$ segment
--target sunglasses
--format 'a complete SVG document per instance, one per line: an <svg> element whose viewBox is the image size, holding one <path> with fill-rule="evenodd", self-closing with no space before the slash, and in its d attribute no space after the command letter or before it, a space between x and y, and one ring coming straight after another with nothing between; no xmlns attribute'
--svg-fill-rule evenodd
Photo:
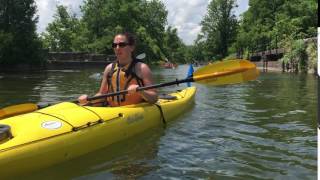
<svg viewBox="0 0 320 180"><path fill-rule="evenodd" d="M115 47L119 46L119 48L123 48L127 46L128 44L129 46L129 44L125 42L121 42L119 43L112 43L112 48L117 48Z"/></svg>

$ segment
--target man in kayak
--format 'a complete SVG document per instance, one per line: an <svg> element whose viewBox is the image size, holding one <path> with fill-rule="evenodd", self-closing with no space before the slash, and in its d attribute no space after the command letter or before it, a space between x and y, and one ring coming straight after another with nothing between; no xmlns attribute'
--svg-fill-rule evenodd
<svg viewBox="0 0 320 180"><path fill-rule="evenodd" d="M116 56L116 62L110 64L106 66L100 88L96 96L100 95L119 91L128 89L129 93L125 95L119 95L112 97L110 97L102 101L100 99L99 104L113 106L120 106L140 103L145 101L151 103L157 102L158 98L156 89L152 89L141 91L136 91L139 86L147 86L153 84L152 75L150 68L146 64L141 62L132 55L136 45L136 41L133 35L129 33L122 33L116 35L113 40L112 47ZM87 100L88 96L86 95L82 95L77 99L81 105L85 105L89 103ZM96 103L95 101L90 103Z"/></svg>

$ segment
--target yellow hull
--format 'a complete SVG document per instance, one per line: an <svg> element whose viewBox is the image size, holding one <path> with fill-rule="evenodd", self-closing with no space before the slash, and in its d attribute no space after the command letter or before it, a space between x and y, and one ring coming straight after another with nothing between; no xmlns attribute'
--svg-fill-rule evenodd
<svg viewBox="0 0 320 180"><path fill-rule="evenodd" d="M133 105L122 107L98 107L80 106L67 102L58 104L34 112L5 119L0 121L0 124L10 125L13 138L0 143L0 173L2 177L20 174L33 171L75 158L133 136L153 127L162 126L164 122L159 108L155 105L144 103L137 105ZM196 88L192 87L170 95L177 96L177 100L168 100L160 99L158 103L161 107L166 122L174 119L186 111L192 105Z"/></svg>

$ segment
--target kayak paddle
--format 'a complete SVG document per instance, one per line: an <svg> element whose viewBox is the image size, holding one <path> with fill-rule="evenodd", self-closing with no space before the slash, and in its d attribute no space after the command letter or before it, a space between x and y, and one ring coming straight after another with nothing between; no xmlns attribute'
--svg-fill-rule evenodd
<svg viewBox="0 0 320 180"><path fill-rule="evenodd" d="M192 76L185 79L172 81L171 82L163 83L147 86L142 87L138 87L136 91L140 91L173 85L177 85L183 83L191 82L195 82L203 84L216 85L222 85L240 83L256 79L260 72L256 69L256 65L246 60L230 60L228 61L222 61L210 64L206 66L200 68L195 71ZM88 101L120 95L127 94L129 90L124 90L116 92L105 94L97 96L87 98ZM73 101L75 103L79 101Z"/></svg>
<svg viewBox="0 0 320 180"><path fill-rule="evenodd" d="M182 84L180 83L195 82L203 84L216 85L222 85L240 83L245 82L251 80L255 80L258 76L260 72L256 69L256 65L249 61L245 60L229 60L227 61L222 61L216 62L200 68L195 71L192 76L186 78L186 79L171 81L172 82L163 83L142 87L138 87L136 91L141 91L151 89L168 86ZM39 109L38 104L28 103L24 104L9 106L0 110L0 119L11 116L25 113L34 111ZM90 101L118 95L127 94L129 90L124 90L118 92L110 93L92 97L90 97L86 100ZM77 103L79 101L72 101L73 103Z"/></svg>

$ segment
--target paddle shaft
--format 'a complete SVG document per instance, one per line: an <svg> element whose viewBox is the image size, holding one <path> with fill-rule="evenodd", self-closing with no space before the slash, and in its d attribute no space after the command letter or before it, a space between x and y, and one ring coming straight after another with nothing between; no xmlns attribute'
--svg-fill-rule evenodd
<svg viewBox="0 0 320 180"><path fill-rule="evenodd" d="M138 87L136 90L137 92L150 89L154 89L156 88L168 86L182 84L180 83L192 82L194 81L192 77L187 78L182 80L177 80L165 83L158 84L142 87ZM122 90L122 91L115 92L102 95L91 97L87 98L88 101L90 101L98 99L110 97L114 96L127 94L130 91L126 90ZM77 102L79 101L75 101L73 102Z"/></svg>
<svg viewBox="0 0 320 180"><path fill-rule="evenodd" d="M219 72L203 75L199 75L194 77L189 77L185 79L179 80L177 79L174 81L169 82L165 83L158 84L142 87L138 87L136 90L137 92L140 91L162 87L174 85L177 85L183 83L192 82L215 78L232 74L243 72L249 69L247 68L237 68L229 71ZM127 94L130 91L126 90L122 90L122 91L115 92L97 96L87 98L88 101L90 101L98 99L110 97L114 96ZM79 102L77 101L73 101L74 103Z"/></svg>

